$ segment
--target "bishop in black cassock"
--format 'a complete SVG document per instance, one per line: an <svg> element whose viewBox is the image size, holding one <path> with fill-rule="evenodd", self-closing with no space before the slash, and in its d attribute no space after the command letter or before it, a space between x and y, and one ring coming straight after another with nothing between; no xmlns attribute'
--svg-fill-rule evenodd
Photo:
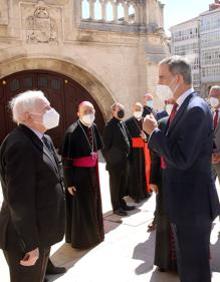
<svg viewBox="0 0 220 282"><path fill-rule="evenodd" d="M79 119L68 128L65 134L63 145L62 154L64 169L64 176L66 187L66 209L67 213L66 224L66 242L71 244L73 248L86 249L92 247L104 240L104 234L101 199L98 170L98 156L97 152L102 148L102 143L100 135L96 126L94 123L95 113L93 106L90 102L83 102L79 105L79 109L78 113Z"/></svg>

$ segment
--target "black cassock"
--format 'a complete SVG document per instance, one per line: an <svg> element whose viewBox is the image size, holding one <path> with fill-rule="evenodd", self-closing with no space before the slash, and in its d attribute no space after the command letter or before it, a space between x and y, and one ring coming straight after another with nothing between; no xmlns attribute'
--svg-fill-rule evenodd
<svg viewBox="0 0 220 282"><path fill-rule="evenodd" d="M134 200L138 202L142 200L148 196L148 194L146 188L146 182L145 165L147 165L145 161L144 150L141 148L137 148L131 147L131 151L129 161L130 159L130 169L131 173L129 175L129 196L131 196ZM128 119L125 122L131 138L135 138L140 137L140 135L142 128L142 120L138 121L136 118L132 117Z"/></svg>
<svg viewBox="0 0 220 282"><path fill-rule="evenodd" d="M65 187L69 187L73 186L76 187L76 193L73 197L66 189L66 206L67 210L66 231L66 242L71 244L73 248L86 249L92 247L104 240L104 234L101 199L98 171L98 161L96 166L90 167L85 167L73 166L73 160L84 157L91 156L92 152L96 152L102 148L102 141L96 125L94 124L89 128L85 126L79 120L72 124L67 130L65 134L62 151L62 155L64 170Z"/></svg>

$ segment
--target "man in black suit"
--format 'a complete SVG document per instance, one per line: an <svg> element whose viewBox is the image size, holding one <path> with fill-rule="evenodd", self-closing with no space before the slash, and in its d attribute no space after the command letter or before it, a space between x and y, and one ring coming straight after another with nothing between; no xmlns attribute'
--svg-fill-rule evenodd
<svg viewBox="0 0 220 282"><path fill-rule="evenodd" d="M57 159L54 150L53 144L49 136L44 134L46 130L50 129L58 125L59 121L59 114L51 107L49 102L41 91L28 91L15 97L10 104L14 120L18 125L5 139L2 144L0 150L0 175L4 199L0 214L0 246L3 251L9 267L11 282L43 282L50 249L50 246L62 240L64 232L64 221L65 217L64 206L64 195L61 177Z"/></svg>
<svg viewBox="0 0 220 282"><path fill-rule="evenodd" d="M103 153L107 163L106 167L109 172L110 178L110 186L111 200L114 213L120 216L127 216L127 211L135 209L133 206L128 206L123 198L125 196L128 194L128 185L127 181L129 173L129 166L128 159L130 151L130 138L129 138L125 123L121 120L124 118L124 107L121 103L116 103L111 106L112 112L112 118L106 125L104 129L103 136L103 140L104 146Z"/></svg>
<svg viewBox="0 0 220 282"><path fill-rule="evenodd" d="M149 147L157 152L161 157L163 172L163 183L165 208L172 226L176 244L178 267L178 272L180 276L181 282L210 282L211 278L209 260L210 255L209 250L209 242L212 222L219 212L219 203L217 194L211 173L211 160L213 144L213 138L212 115L206 102L197 95L192 87L191 69L189 64L184 58L177 56L173 56L162 61L159 66L159 82L164 88L169 87L172 91L175 102L174 106L167 123L167 128L164 134L159 128L155 118L151 115L146 117L144 123L144 129L150 135L149 142Z"/></svg>

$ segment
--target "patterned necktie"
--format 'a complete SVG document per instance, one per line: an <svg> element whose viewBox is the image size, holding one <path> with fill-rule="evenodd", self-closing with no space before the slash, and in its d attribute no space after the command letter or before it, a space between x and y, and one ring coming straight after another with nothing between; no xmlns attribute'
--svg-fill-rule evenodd
<svg viewBox="0 0 220 282"><path fill-rule="evenodd" d="M215 110L214 121L214 130L215 130L218 124L219 111L217 110Z"/></svg>

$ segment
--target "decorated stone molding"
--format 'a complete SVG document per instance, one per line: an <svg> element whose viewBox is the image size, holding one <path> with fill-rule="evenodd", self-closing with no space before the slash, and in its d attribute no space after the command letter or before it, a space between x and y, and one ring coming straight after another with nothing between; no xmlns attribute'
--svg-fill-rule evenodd
<svg viewBox="0 0 220 282"><path fill-rule="evenodd" d="M26 39L27 43L57 43L58 39L58 33L57 24L55 20L50 15L50 8L46 6L43 2L39 2L39 3L35 8L32 15L28 16L26 19L25 23L26 35Z"/></svg>

